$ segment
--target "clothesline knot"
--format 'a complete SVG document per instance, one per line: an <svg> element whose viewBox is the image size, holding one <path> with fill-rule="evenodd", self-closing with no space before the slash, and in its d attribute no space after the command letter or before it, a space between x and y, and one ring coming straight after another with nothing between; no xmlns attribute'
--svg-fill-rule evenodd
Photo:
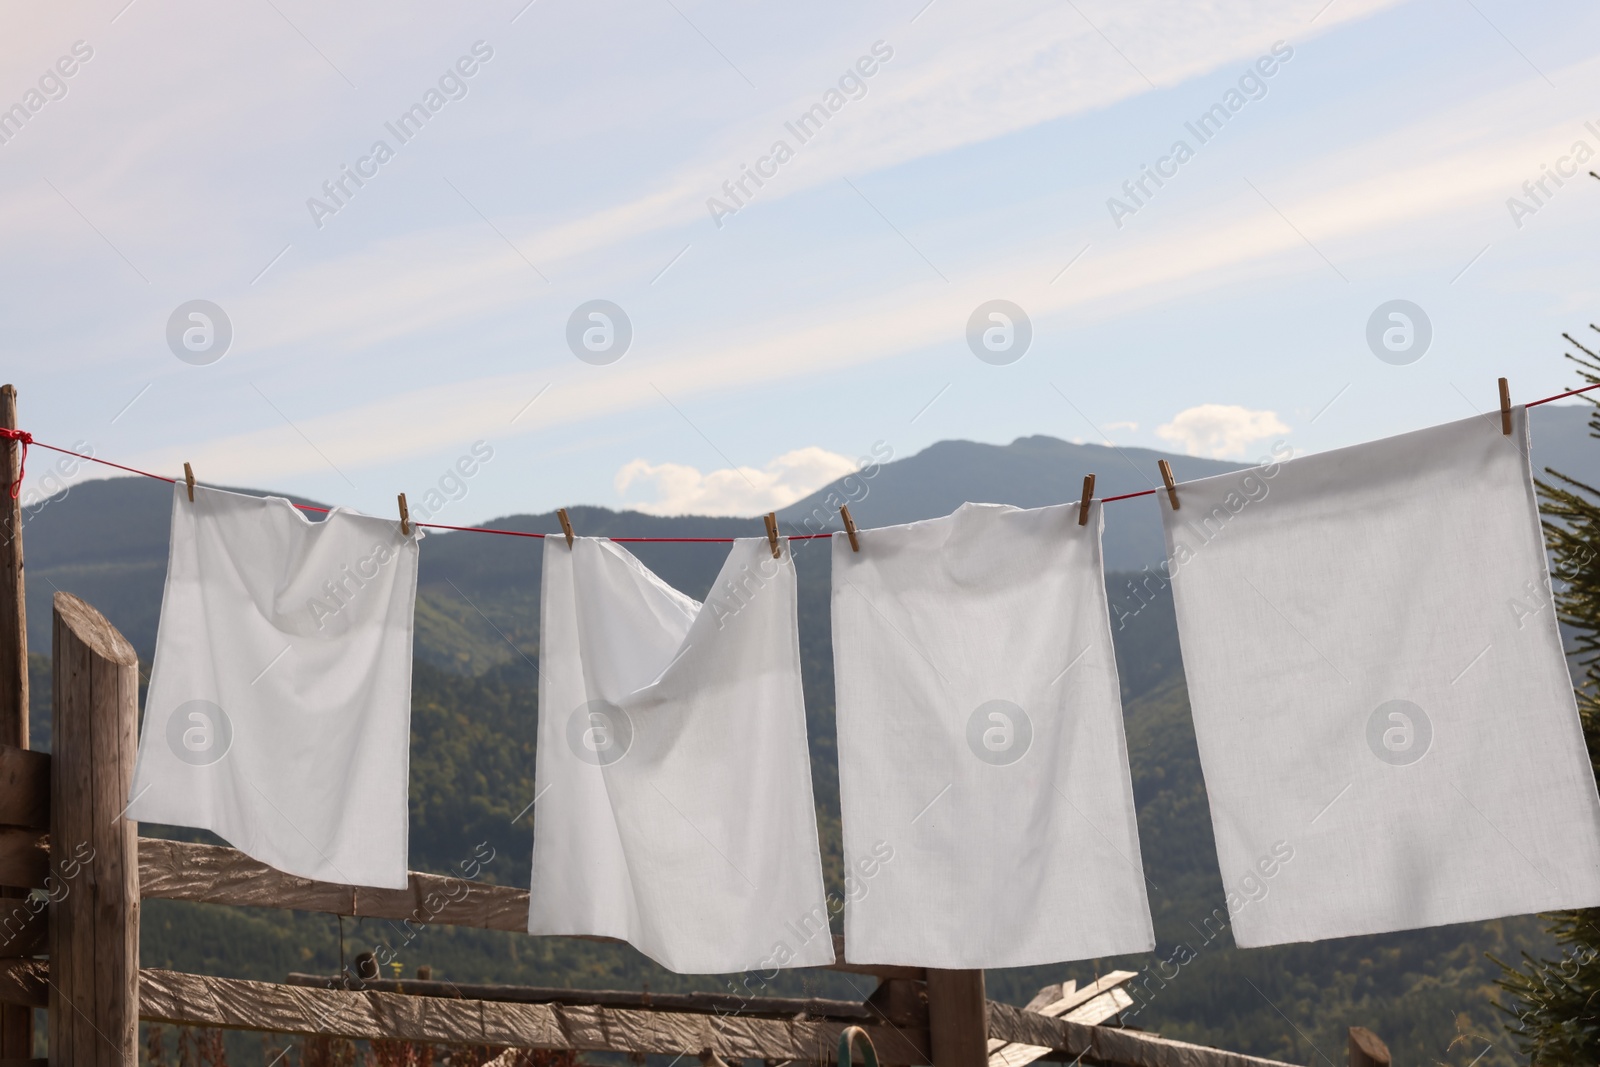
<svg viewBox="0 0 1600 1067"><path fill-rule="evenodd" d="M20 455L16 478L10 486L10 495L13 500L18 498L25 474L25 468L28 448L33 442L32 434L23 430L0 427L0 439L10 440L20 442Z"/></svg>

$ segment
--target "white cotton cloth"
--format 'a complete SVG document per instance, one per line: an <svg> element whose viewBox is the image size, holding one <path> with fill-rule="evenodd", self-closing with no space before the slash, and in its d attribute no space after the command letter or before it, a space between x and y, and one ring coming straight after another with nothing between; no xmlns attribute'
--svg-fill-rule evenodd
<svg viewBox="0 0 1600 1067"><path fill-rule="evenodd" d="M619 545L604 539L548 537L544 548L540 632L540 682L530 934L605 935L626 940L658 963L678 973L718 973L834 963L811 782L799 659L794 565L786 546L775 560L764 537L735 541L705 606L670 587Z"/></svg>
<svg viewBox="0 0 1600 1067"><path fill-rule="evenodd" d="M1236 944L1247 947L1385 932L1600 904L1600 810L1554 613L1531 473L1525 410L1518 408L1513 436L1501 434L1499 413L1177 486L1179 511L1160 494L1185 672Z"/></svg>
<svg viewBox="0 0 1600 1067"><path fill-rule="evenodd" d="M284 498L249 496L196 486L192 504L182 482L175 485L168 570L128 816L134 820L210 829L249 856L290 874L325 881L385 888L407 886L408 770L413 623L420 531L402 537L398 522L337 509L312 523Z"/></svg>
<svg viewBox="0 0 1600 1067"><path fill-rule="evenodd" d="M1024 966L1150 951L1155 944L1142 869L1102 567L1100 504L1096 502L1086 526L1078 525L1078 504L1032 510L968 503L946 518L860 532L857 553L843 533L833 536L832 618L846 889L845 954L849 962L965 969Z"/></svg>

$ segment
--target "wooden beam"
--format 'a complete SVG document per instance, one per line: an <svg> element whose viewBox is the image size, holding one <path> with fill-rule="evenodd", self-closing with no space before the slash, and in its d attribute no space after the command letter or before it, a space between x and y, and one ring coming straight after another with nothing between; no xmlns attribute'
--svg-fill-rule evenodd
<svg viewBox="0 0 1600 1067"><path fill-rule="evenodd" d="M52 963L49 1002L49 1045L51 1062L59 1067L118 1067L137 1062L139 898L136 825L124 817L137 749L138 660L132 645L98 612L71 594L57 592L54 597L53 658L53 762L50 835L58 865L72 866L72 876L49 904L49 950Z"/></svg>
<svg viewBox="0 0 1600 1067"><path fill-rule="evenodd" d="M8 439L0 443L0 743L25 751L29 743L29 685L22 513L20 495L14 499L9 490L21 472L23 444ZM33 1055L33 1022L31 1009L0 1006L0 1059L25 1059ZM17 394L13 385L0 386L0 426L18 430ZM23 891L0 889L0 906L13 907L5 902L23 897ZM0 767L0 797L4 796L5 769ZM31 821L18 824L42 829Z"/></svg>
<svg viewBox="0 0 1600 1067"><path fill-rule="evenodd" d="M144 838L138 842L141 896L237 906L268 907L406 922L462 926L526 933L529 898L527 889L481 883L462 878L412 872L407 890L389 890L321 882L286 874L229 847ZM843 938L835 936L835 955L841 961L830 968L879 978L922 980L923 968L844 964ZM620 943L611 938L571 935L583 940Z"/></svg>
<svg viewBox="0 0 1600 1067"><path fill-rule="evenodd" d="M140 972L141 1017L147 1021L288 1033L317 1033L354 1038L393 1037L426 1042L696 1055L708 1047L723 1058L812 1059L833 1059L843 1022L772 1020L722 1014L697 1014L623 1009L599 1006L523 1005L464 999L416 997L390 992L309 989L146 969ZM990 1037L1051 1047L1050 1059L1116 1067L1289 1067L1283 1063L1160 1038L1147 1033L1076 1024L989 1002ZM866 1025L885 1067L929 1062L927 1032L878 1024ZM49 961L0 962L0 1000L32 1005L42 1004L49 973Z"/></svg>
<svg viewBox="0 0 1600 1067"><path fill-rule="evenodd" d="M867 1022L879 1020L879 1015L864 1002L816 998L748 997L727 993L668 993L540 987L500 984L479 984L413 979L365 979L347 986L341 978L291 972L285 981L290 985L310 988L371 990L409 995L510 1003L536 1003L631 1008L658 1011L792 1017L802 1014L810 1018Z"/></svg>
<svg viewBox="0 0 1600 1067"><path fill-rule="evenodd" d="M821 1061L835 1058L839 1036L849 1022L763 1019L732 1015L676 1013L591 1006L510 1003L409 996L395 993L317 989L192 975L147 968L140 975L141 1017L147 1021L219 1028L339 1036L356 1039L395 1038L437 1044L470 1044L538 1049L566 1049L694 1056L707 1049L730 1062L745 1059ZM926 1034L871 1023L865 1027L885 1067L901 1067L928 1062Z"/></svg>
<svg viewBox="0 0 1600 1067"><path fill-rule="evenodd" d="M400 890L369 888L316 881L286 874L230 848L145 838L139 841L140 892L143 897L184 900L227 905L269 907L394 920L526 932L529 894L527 890L484 884L461 878L411 872L409 888Z"/></svg>
<svg viewBox="0 0 1600 1067"><path fill-rule="evenodd" d="M1140 1031L1087 1025L1048 1017L992 1001L988 1003L989 1037L1012 1043L1043 1046L1051 1049L1050 1060L1120 1067L1290 1067L1282 1062L1166 1039Z"/></svg>
<svg viewBox="0 0 1600 1067"><path fill-rule="evenodd" d="M1105 993L1137 977L1138 972L1120 971L1112 971L1088 985L1063 992L1062 996L1036 1009L1039 1013L1053 1018L1067 1016L1075 1009L1099 997Z"/></svg>
<svg viewBox="0 0 1600 1067"><path fill-rule="evenodd" d="M1073 1022L1097 1025L1133 1003L1131 996L1116 987L1138 976L1137 972L1113 971L1081 989L1077 988L1076 981L1044 987L1023 1010L1054 1018L1064 1018ZM1015 1045L990 1038L988 1042L989 1067L1020 1067L1047 1056L1052 1050L1043 1046Z"/></svg>
<svg viewBox="0 0 1600 1067"><path fill-rule="evenodd" d="M1040 1014L1061 1018L1066 1021L1092 1026L1100 1025L1134 1003L1133 998L1121 988L1111 988L1065 1012L1040 1011ZM1048 1047L1009 1043L991 1039L989 1045L988 1067L1022 1067L1049 1056L1054 1050Z"/></svg>
<svg viewBox="0 0 1600 1067"><path fill-rule="evenodd" d="M987 1007L983 972L979 970L951 970L929 968L926 974L932 1067L986 1067L988 1060L987 1038L988 1034Z"/></svg>

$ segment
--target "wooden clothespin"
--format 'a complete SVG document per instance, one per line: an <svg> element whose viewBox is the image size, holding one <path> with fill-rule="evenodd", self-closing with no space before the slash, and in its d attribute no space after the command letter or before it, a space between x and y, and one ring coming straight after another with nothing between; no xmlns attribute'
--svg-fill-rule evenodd
<svg viewBox="0 0 1600 1067"><path fill-rule="evenodd" d="M409 517L409 512L405 493L400 493L398 496L398 505L400 516L400 528L403 536L409 536L411 531Z"/></svg>
<svg viewBox="0 0 1600 1067"><path fill-rule="evenodd" d="M1092 473L1084 477L1078 525L1083 526L1087 525L1096 480L1096 476Z"/></svg>
<svg viewBox="0 0 1600 1067"><path fill-rule="evenodd" d="M1513 431L1512 424L1512 412L1508 378L1502 377L1498 379L1500 403L1502 434L1511 435Z"/></svg>
<svg viewBox="0 0 1600 1067"><path fill-rule="evenodd" d="M557 510L557 515L565 536L568 547L571 548L574 542L574 533L566 509L562 508Z"/></svg>
<svg viewBox="0 0 1600 1067"><path fill-rule="evenodd" d="M186 461L184 465L185 479L186 483L188 500L193 503L194 499L195 478L190 463Z"/></svg>
<svg viewBox="0 0 1600 1067"><path fill-rule="evenodd" d="M859 553L859 542L856 527L847 505L841 505L840 510L842 521L853 551Z"/></svg>
<svg viewBox="0 0 1600 1067"><path fill-rule="evenodd" d="M775 513L768 513L764 518L770 547L774 559L781 558L779 543L778 526Z"/></svg>
<svg viewBox="0 0 1600 1067"><path fill-rule="evenodd" d="M1158 461L1160 470L1172 510L1177 511L1179 507L1179 501L1171 468L1166 460L1162 459Z"/></svg>

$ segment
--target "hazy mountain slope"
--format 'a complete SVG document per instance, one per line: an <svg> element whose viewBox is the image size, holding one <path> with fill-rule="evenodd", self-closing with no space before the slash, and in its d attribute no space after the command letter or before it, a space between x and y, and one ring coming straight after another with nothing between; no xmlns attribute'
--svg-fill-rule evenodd
<svg viewBox="0 0 1600 1067"><path fill-rule="evenodd" d="M959 441L939 442L914 455L885 464L874 477L847 476L778 513L786 529L817 531L839 528L837 509L829 499L848 502L858 527L894 525L947 514L969 500L1036 508L1080 499L1083 476L1096 473L1096 496L1108 497L1160 486L1159 459L1168 459L1178 480L1195 479L1238 469L1240 464L1170 454L1141 448L1118 449L1097 445L1080 445L1036 435L1001 446ZM1159 517L1151 500L1119 501L1106 509L1106 556L1108 569L1134 569L1163 555Z"/></svg>

